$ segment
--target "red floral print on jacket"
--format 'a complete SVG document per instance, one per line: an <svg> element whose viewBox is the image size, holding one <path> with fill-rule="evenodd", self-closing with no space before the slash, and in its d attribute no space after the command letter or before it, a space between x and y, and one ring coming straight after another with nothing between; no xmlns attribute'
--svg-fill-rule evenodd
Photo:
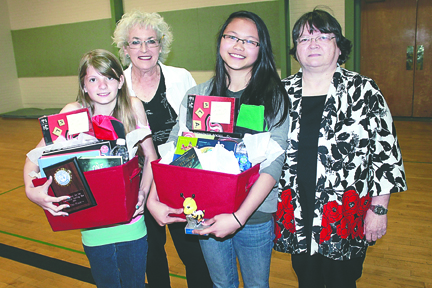
<svg viewBox="0 0 432 288"><path fill-rule="evenodd" d="M276 219L280 219L283 224L284 227L292 233L296 232L295 227L294 212L294 208L291 202L292 200L291 190L287 189L281 193L281 202L278 202L278 209L276 213Z"/></svg>

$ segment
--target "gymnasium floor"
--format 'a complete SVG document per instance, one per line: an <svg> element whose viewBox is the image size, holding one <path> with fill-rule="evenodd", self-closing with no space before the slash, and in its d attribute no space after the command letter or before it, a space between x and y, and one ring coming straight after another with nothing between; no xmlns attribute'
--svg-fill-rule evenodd
<svg viewBox="0 0 432 288"><path fill-rule="evenodd" d="M26 198L22 178L22 170L26 153L36 145L42 136L36 119L18 119L0 118L0 201L0 287L95 287L90 273L88 262L81 245L80 232L76 230L71 231L53 232L50 227L42 210ZM396 125L407 174L409 191L391 196L389 216L389 226L387 235L368 251L364 267L363 277L358 281L358 288L391 287L432 287L432 195L429 190L432 185L432 121L396 121ZM296 277L291 267L289 254L273 252L270 280L270 287L297 287ZM184 268L177 255L170 238L166 246L170 268L172 287L187 288Z"/></svg>

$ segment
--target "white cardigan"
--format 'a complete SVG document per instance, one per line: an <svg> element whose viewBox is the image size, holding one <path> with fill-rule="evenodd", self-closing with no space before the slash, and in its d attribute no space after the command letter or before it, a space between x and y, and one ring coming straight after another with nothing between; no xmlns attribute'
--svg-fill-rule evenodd
<svg viewBox="0 0 432 288"><path fill-rule="evenodd" d="M191 74L187 70L183 68L179 68L165 65L158 61L165 79L167 101L177 114L179 114L180 105L182 100L186 93L191 87L196 86L196 83ZM125 71L124 69L125 80L127 84L130 97L131 96L136 97L136 95L132 87L132 80L131 76L132 70L132 63Z"/></svg>

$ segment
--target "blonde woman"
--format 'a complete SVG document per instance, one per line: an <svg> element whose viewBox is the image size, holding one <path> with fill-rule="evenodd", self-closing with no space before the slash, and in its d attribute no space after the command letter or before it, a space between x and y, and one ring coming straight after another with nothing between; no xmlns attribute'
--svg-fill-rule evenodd
<svg viewBox="0 0 432 288"><path fill-rule="evenodd" d="M118 23L113 38L118 48L123 64L129 66L124 72L130 95L140 100L145 109L152 132L155 147L166 142L178 115L182 99L188 89L196 85L195 81L187 70L162 64L169 52L173 37L169 26L158 13L147 13L135 10L129 13L125 13ZM186 268L186 274L188 287L213 287L199 244L197 237L184 234L185 223L172 223L168 228L178 253ZM147 279L150 287L165 288L170 286L170 282L167 258L164 246L166 242L166 228L158 225L151 214L145 209L145 220L148 230L148 241L149 245L148 262L152 263L147 268Z"/></svg>

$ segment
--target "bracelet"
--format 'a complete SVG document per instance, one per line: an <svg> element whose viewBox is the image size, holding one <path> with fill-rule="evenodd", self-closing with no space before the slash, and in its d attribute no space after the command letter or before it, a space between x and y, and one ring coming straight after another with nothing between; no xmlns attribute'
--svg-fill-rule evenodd
<svg viewBox="0 0 432 288"><path fill-rule="evenodd" d="M232 214L234 217L236 221L237 221L241 228L243 228L243 226L236 216L234 212Z"/></svg>

